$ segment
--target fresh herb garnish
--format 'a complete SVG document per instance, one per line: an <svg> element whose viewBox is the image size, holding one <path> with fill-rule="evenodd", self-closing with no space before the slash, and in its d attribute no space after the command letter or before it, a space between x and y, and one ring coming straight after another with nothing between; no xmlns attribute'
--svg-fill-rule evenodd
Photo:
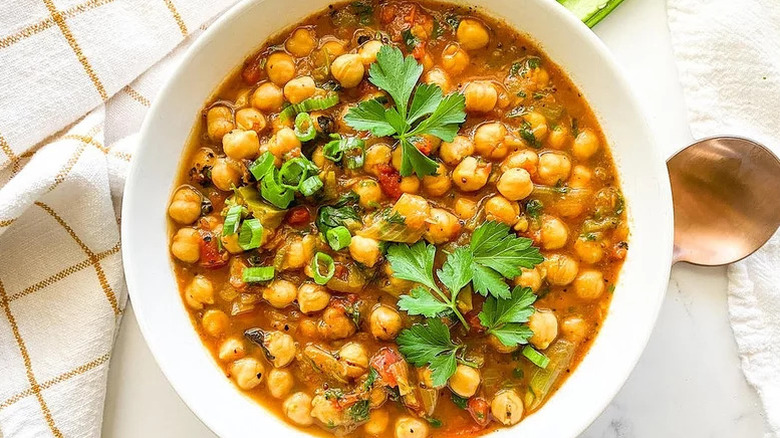
<svg viewBox="0 0 780 438"><path fill-rule="evenodd" d="M488 221L479 226L471 236L470 248L473 259L471 266L474 289L483 296L491 295L496 297L505 299L510 297L509 288L501 277L514 278L522 273L521 268L529 269L542 262L543 260L538 248L531 246L532 240L527 238L519 237L512 233L508 225L492 221Z"/></svg>
<svg viewBox="0 0 780 438"><path fill-rule="evenodd" d="M443 425L442 421L436 418L430 417L432 418L426 418L426 419L431 426L435 428L439 428Z"/></svg>
<svg viewBox="0 0 780 438"><path fill-rule="evenodd" d="M539 219L544 207L543 203L539 200L533 199L527 202L525 206L525 211L529 217L535 220Z"/></svg>
<svg viewBox="0 0 780 438"><path fill-rule="evenodd" d="M379 376L379 375L375 368L371 367L370 367L366 380L363 385L363 389L366 391L372 389L374 384Z"/></svg>
<svg viewBox="0 0 780 438"><path fill-rule="evenodd" d="M373 16L374 8L369 4L365 3L361 1L355 1L350 4L351 11L357 16L361 24L366 25L373 23Z"/></svg>
<svg viewBox="0 0 780 438"><path fill-rule="evenodd" d="M351 418L353 420L358 423L368 420L370 412L369 405L369 400L360 400L348 408L347 412Z"/></svg>
<svg viewBox="0 0 780 438"><path fill-rule="evenodd" d="M456 371L456 353L465 346L456 344L451 340L449 328L439 319L429 319L426 324L414 324L411 328L403 330L397 338L399 349L409 362L418 367L429 365L432 372L431 376L433 385L437 387L445 385L450 376Z"/></svg>
<svg viewBox="0 0 780 438"><path fill-rule="evenodd" d="M439 164L423 154L411 143L410 138L426 134L435 136L445 141L452 141L457 133L459 127L465 120L465 99L462 94L454 93L444 96L441 89L435 85L426 84L416 85L424 68L411 56L404 57L400 49L385 44L379 51L376 62L371 65L369 72L369 81L389 94L393 101L393 106L388 109L377 99L367 100L350 109L345 118L346 123L354 129L361 131L369 131L376 137L392 136L400 142L402 149L402 162L400 172L401 176L409 176L413 172L421 177L434 174Z"/></svg>
<svg viewBox="0 0 780 438"><path fill-rule="evenodd" d="M531 147L538 149L542 147L541 143L535 136L531 127L530 123L524 121L519 130L519 134L521 138L527 142Z"/></svg>
<svg viewBox="0 0 780 438"><path fill-rule="evenodd" d="M461 409L467 409L468 399L459 396L454 393L451 393L451 398L454 404Z"/></svg>
<svg viewBox="0 0 780 438"><path fill-rule="evenodd" d="M526 324L530 316L535 312L532 305L537 299L530 288L516 286L508 299L498 299L494 297L488 297L485 302L481 311L478 316L481 324L486 328L486 333L494 335L503 345L512 346L526 344L533 333Z"/></svg>
<svg viewBox="0 0 780 438"><path fill-rule="evenodd" d="M418 38L412 33L410 29L405 29L407 30L402 31L401 35L404 42L408 50L414 49L420 42L419 38Z"/></svg>

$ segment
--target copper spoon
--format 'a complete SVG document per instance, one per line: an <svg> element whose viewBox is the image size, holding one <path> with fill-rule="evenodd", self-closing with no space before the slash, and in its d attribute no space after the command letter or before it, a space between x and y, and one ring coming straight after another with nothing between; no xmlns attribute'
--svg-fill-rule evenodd
<svg viewBox="0 0 780 438"><path fill-rule="evenodd" d="M744 138L730 137L719 137L701 140L680 151L667 161L673 198L675 229L673 262L683 261L698 265L713 266L728 264L743 259L757 250L774 234L780 224L780 160L764 146Z"/></svg>

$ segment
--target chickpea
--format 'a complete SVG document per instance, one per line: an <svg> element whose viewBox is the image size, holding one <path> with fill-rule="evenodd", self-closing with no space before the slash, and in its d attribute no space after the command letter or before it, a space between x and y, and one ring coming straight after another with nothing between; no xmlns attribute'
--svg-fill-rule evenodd
<svg viewBox="0 0 780 438"><path fill-rule="evenodd" d="M470 112L483 113L491 111L494 109L498 99L498 94L496 89L490 81L474 81L467 84L464 90L465 102L465 109Z"/></svg>
<svg viewBox="0 0 780 438"><path fill-rule="evenodd" d="M395 149L394 149L391 156L391 163L392 165L395 169L400 171L401 166L402 162L402 149L400 146Z"/></svg>
<svg viewBox="0 0 780 438"><path fill-rule="evenodd" d="M285 42L285 49L297 57L304 57L309 55L316 45L315 35L312 29L304 28L298 28L292 32Z"/></svg>
<svg viewBox="0 0 780 438"><path fill-rule="evenodd" d="M376 40L372 40L365 43L358 48L358 54L364 66L368 66L376 61L377 54L383 45L382 41Z"/></svg>
<svg viewBox="0 0 780 438"><path fill-rule="evenodd" d="M300 311L307 314L319 311L325 308L329 304L331 296L323 286L318 285L311 283L303 283L298 289L297 299Z"/></svg>
<svg viewBox="0 0 780 438"><path fill-rule="evenodd" d="M588 329L588 323L582 318L578 316L572 316L563 320L561 327L561 332L565 338L577 342L581 341L587 335Z"/></svg>
<svg viewBox="0 0 780 438"><path fill-rule="evenodd" d="M244 108L236 111L236 122L239 129L246 131L251 130L255 132L262 132L267 125L265 117L261 112L253 108Z"/></svg>
<svg viewBox="0 0 780 438"><path fill-rule="evenodd" d="M332 428L341 426L345 422L343 410L338 405L336 401L325 397L324 395L316 395L312 400L311 406L312 404L311 416L315 418L325 425Z"/></svg>
<svg viewBox="0 0 780 438"><path fill-rule="evenodd" d="M603 275L600 271L594 270L586 270L581 272L574 281L574 287L576 295L579 297L586 300L591 300L599 298L603 294L605 287Z"/></svg>
<svg viewBox="0 0 780 438"><path fill-rule="evenodd" d="M470 156L463 159L454 170L452 174L452 179L454 183L461 191L468 192L476 191L485 186L490 175L492 165Z"/></svg>
<svg viewBox="0 0 780 438"><path fill-rule="evenodd" d="M457 216L464 220L468 220L472 218L476 215L477 211L477 203L472 200L465 198L457 198L454 205L455 212Z"/></svg>
<svg viewBox="0 0 780 438"><path fill-rule="evenodd" d="M218 158L211 171L211 180L218 189L225 191L233 190L231 187L238 186L241 179L241 171L238 164L235 161L224 158Z"/></svg>
<svg viewBox="0 0 780 438"><path fill-rule="evenodd" d="M296 350L296 345L294 339L290 335L280 331L272 331L265 334L264 345L268 353L273 359L270 360L275 367L280 368L287 366L295 358Z"/></svg>
<svg viewBox="0 0 780 438"><path fill-rule="evenodd" d="M584 188L589 186L593 176L593 172L585 166L581 165L576 165L572 170L571 176L569 180L569 186L573 188Z"/></svg>
<svg viewBox="0 0 780 438"><path fill-rule="evenodd" d="M484 48L489 43L490 37L487 28L480 22L474 19L467 18L460 21L456 31L457 40L464 49L469 51Z"/></svg>
<svg viewBox="0 0 780 438"><path fill-rule="evenodd" d="M248 357L237 360L231 365L229 370L238 387L244 390L251 390L260 384L265 371L261 362L252 357Z"/></svg>
<svg viewBox="0 0 780 438"><path fill-rule="evenodd" d="M252 106L262 111L275 112L280 110L284 102L283 90L272 82L264 82L258 86L256 90L252 93L251 102Z"/></svg>
<svg viewBox="0 0 780 438"><path fill-rule="evenodd" d="M451 188L452 184L450 177L449 177L447 168L440 162L435 175L427 175L422 178L422 183L424 188L429 195L436 197L444 195Z"/></svg>
<svg viewBox="0 0 780 438"><path fill-rule="evenodd" d="M590 240L588 236L581 236L575 241L574 246L575 251L582 262L589 264L594 264L600 262L604 255L604 250L601 242L594 240Z"/></svg>
<svg viewBox="0 0 780 438"><path fill-rule="evenodd" d="M268 78L275 84L280 87L284 86L289 81L295 77L296 70L294 58L285 52L276 52L268 56L265 67Z"/></svg>
<svg viewBox="0 0 780 438"><path fill-rule="evenodd" d="M556 149L563 149L567 144L570 139L570 132L564 125L558 124L553 127L549 134L547 138L547 142L550 147Z"/></svg>
<svg viewBox="0 0 780 438"><path fill-rule="evenodd" d="M303 238L296 236L289 239L287 244L287 248L281 268L281 270L295 269L299 269L305 266L311 259L313 255L313 246L315 237L309 237L308 235Z"/></svg>
<svg viewBox="0 0 780 438"><path fill-rule="evenodd" d="M449 165L454 166L461 162L464 158L473 154L475 150L474 144L468 137L462 136L456 136L452 142L442 142L439 154L442 160Z"/></svg>
<svg viewBox="0 0 780 438"><path fill-rule="evenodd" d="M356 329L355 325L351 319L341 310L333 307L328 307L323 313L317 328L318 333L321 337L332 340L343 339L348 337L355 333Z"/></svg>
<svg viewBox="0 0 780 438"><path fill-rule="evenodd" d="M445 71L441 69L437 68L432 68L425 73L423 77L423 82L427 84L437 85L445 94L450 92L452 89L452 84L449 77Z"/></svg>
<svg viewBox="0 0 780 438"><path fill-rule="evenodd" d="M245 343L240 339L235 337L231 337L223 341L219 348L218 355L219 359L225 362L233 361L241 358L245 356L246 352Z"/></svg>
<svg viewBox="0 0 780 438"><path fill-rule="evenodd" d="M360 236L353 236L349 246L349 251L351 256L354 260L367 266L368 267L373 267L378 261L381 255L378 241L374 239Z"/></svg>
<svg viewBox="0 0 780 438"><path fill-rule="evenodd" d="M514 281L515 285L525 287L531 288L534 292L538 291L541 286L542 280L541 274L537 268L521 268L521 276L515 277Z"/></svg>
<svg viewBox="0 0 780 438"><path fill-rule="evenodd" d="M349 342L341 347L339 351L339 360L345 367L348 377L355 378L365 374L369 364L368 352L362 344L355 342Z"/></svg>
<svg viewBox="0 0 780 438"><path fill-rule="evenodd" d="M204 332L213 337L218 337L225 333L226 329L230 326L230 321L227 315L223 311L215 309L210 309L205 312L201 318L201 322Z"/></svg>
<svg viewBox="0 0 780 438"><path fill-rule="evenodd" d="M498 422L506 426L514 425L519 422L523 414L523 404L521 399L513 389L500 390L494 397L491 403L491 412L494 419Z"/></svg>
<svg viewBox="0 0 780 438"><path fill-rule="evenodd" d="M403 194L396 202L393 208L393 212L396 212L405 218L405 224L409 227L416 230L422 229L425 225L430 215L430 207L427 201L422 197L417 195Z"/></svg>
<svg viewBox="0 0 780 438"><path fill-rule="evenodd" d="M292 104L297 104L310 97L313 96L316 90L316 86L314 80L309 76L302 76L291 80L284 85L283 93L285 98Z"/></svg>
<svg viewBox="0 0 780 438"><path fill-rule="evenodd" d="M260 146L258 137L256 132L252 130L247 131L236 129L223 136L223 150L228 157L236 160L249 159L253 159L258 155Z"/></svg>
<svg viewBox="0 0 780 438"><path fill-rule="evenodd" d="M504 223L511 226L518 222L520 210L518 204L507 199L499 195L495 195L486 201L485 206L486 219L490 221L496 221Z"/></svg>
<svg viewBox="0 0 780 438"><path fill-rule="evenodd" d="M292 388L294 384L294 378L290 370L273 368L267 373L267 386L270 394L275 398L280 399L286 396Z"/></svg>
<svg viewBox="0 0 780 438"><path fill-rule="evenodd" d="M548 132L548 127L546 118L541 114L537 112L533 111L532 112L526 113L523 118L530 126L533 134L537 141L542 141L547 136Z"/></svg>
<svg viewBox="0 0 780 438"><path fill-rule="evenodd" d="M178 259L187 263L194 263L198 261L200 256L200 236L197 230L187 227L178 230L172 239L171 252Z"/></svg>
<svg viewBox="0 0 780 438"><path fill-rule="evenodd" d="M461 225L457 217L451 213L443 209L435 208L431 208L431 214L430 219L427 225L427 229L424 235L425 239L434 244L439 244L454 240L461 230Z"/></svg>
<svg viewBox="0 0 780 438"><path fill-rule="evenodd" d="M538 155L533 151L527 149L525 150L517 151L509 155L501 164L501 171L506 173L509 169L518 168L524 169L531 175L536 174L539 160Z"/></svg>
<svg viewBox="0 0 780 438"><path fill-rule="evenodd" d="M344 54L337 57L331 64L331 73L336 80L345 88L352 88L356 86L362 81L365 69L362 59L358 54Z"/></svg>
<svg viewBox="0 0 780 438"><path fill-rule="evenodd" d="M559 249L566 245L568 238L568 231L566 226L560 219L548 215L544 215L541 226L540 235L543 248L549 250Z"/></svg>
<svg viewBox="0 0 780 438"><path fill-rule="evenodd" d="M269 142L268 147L269 151L275 156L279 158L283 158L283 155L301 146L301 143L295 134L293 129L287 127L283 127L273 136Z"/></svg>
<svg viewBox="0 0 780 438"><path fill-rule="evenodd" d="M368 178L366 178L359 181L353 188L354 192L359 196L359 205L364 208L374 208L378 207L383 195L381 188L375 180Z"/></svg>
<svg viewBox="0 0 780 438"><path fill-rule="evenodd" d="M446 46L441 55L441 66L452 75L458 75L464 71L470 62L469 55L455 43L451 43Z"/></svg>
<svg viewBox="0 0 780 438"><path fill-rule="evenodd" d="M465 398L469 398L475 394L481 381L481 378L479 370L462 364L458 364L454 374L449 378L449 388L456 394Z"/></svg>
<svg viewBox="0 0 780 438"><path fill-rule="evenodd" d="M380 142L369 147L366 152L363 170L370 174L377 176L379 166L389 164L391 161L392 149L386 144Z"/></svg>
<svg viewBox="0 0 780 438"><path fill-rule="evenodd" d="M554 341L558 333L558 322L555 314L547 310L538 310L532 314L528 322L528 327L532 330L533 334L529 341L533 345L539 349L544 350Z"/></svg>
<svg viewBox="0 0 780 438"><path fill-rule="evenodd" d="M396 420L394 436L396 438L427 438L429 432L428 425L421 420L413 417L404 416Z"/></svg>
<svg viewBox="0 0 780 438"><path fill-rule="evenodd" d="M378 436L383 434L386 429L389 422L389 414L386 410L383 409L379 410L375 410L371 411L368 421L364 425L364 430L366 434L373 436Z"/></svg>
<svg viewBox="0 0 780 438"><path fill-rule="evenodd" d="M176 222L180 224L187 225L191 224L196 221L201 214L201 209L202 195L193 188L185 186L177 190L174 195L171 203L168 209L169 216Z"/></svg>
<svg viewBox="0 0 780 438"><path fill-rule="evenodd" d="M537 177L542 184L553 185L568 179L571 169L571 163L569 158L565 154L549 152L551 153L545 153L540 156Z"/></svg>
<svg viewBox="0 0 780 438"><path fill-rule="evenodd" d="M373 310L369 318L370 331L375 338L379 340L388 341L395 339L402 326L401 316L396 310L384 305L381 305Z"/></svg>
<svg viewBox="0 0 780 438"><path fill-rule="evenodd" d="M570 284L576 277L579 267L577 261L570 256L559 254L553 254L545 258L544 266L547 271L547 279L550 284L557 286L564 286Z"/></svg>
<svg viewBox="0 0 780 438"><path fill-rule="evenodd" d="M278 309L284 308L292 303L297 298L297 289L294 284L286 280L274 280L263 291L262 296L272 306Z"/></svg>
<svg viewBox="0 0 780 438"><path fill-rule="evenodd" d="M574 140L572 147L572 151L575 157L580 160L586 160L592 156L598 151L599 145L599 140L596 134L591 130L586 128L580 131Z"/></svg>
<svg viewBox="0 0 780 438"><path fill-rule="evenodd" d="M510 200L519 200L525 198L530 195L533 190L533 185L530 174L525 169L519 168L515 168L513 169L509 169L501 175L496 185L499 192L505 197Z"/></svg>
<svg viewBox="0 0 780 438"><path fill-rule="evenodd" d="M293 423L302 426L309 426L314 423L311 415L312 401L311 397L307 394L302 392L297 392L286 399L283 403L282 407L285 414Z"/></svg>
<svg viewBox="0 0 780 438"><path fill-rule="evenodd" d="M210 138L216 142L221 140L224 135L234 129L233 116L230 109L224 106L215 106L208 110L206 117L207 123L207 131Z"/></svg>
<svg viewBox="0 0 780 438"><path fill-rule="evenodd" d="M420 188L421 182L419 178L412 175L413 176L402 177L400 184L400 188L402 192L407 193L414 194L418 192Z"/></svg>
<svg viewBox="0 0 780 438"><path fill-rule="evenodd" d="M507 130L504 125L498 122L492 122L480 125L476 130L474 134L474 143L476 152L486 159L503 159L508 154L508 148L504 141L507 134Z"/></svg>

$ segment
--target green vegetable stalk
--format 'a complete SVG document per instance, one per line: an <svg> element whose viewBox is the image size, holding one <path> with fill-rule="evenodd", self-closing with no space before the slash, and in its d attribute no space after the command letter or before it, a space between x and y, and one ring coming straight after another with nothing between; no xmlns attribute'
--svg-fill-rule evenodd
<svg viewBox="0 0 780 438"><path fill-rule="evenodd" d="M558 0L558 2L568 9L588 26L592 28L617 7L624 0Z"/></svg>

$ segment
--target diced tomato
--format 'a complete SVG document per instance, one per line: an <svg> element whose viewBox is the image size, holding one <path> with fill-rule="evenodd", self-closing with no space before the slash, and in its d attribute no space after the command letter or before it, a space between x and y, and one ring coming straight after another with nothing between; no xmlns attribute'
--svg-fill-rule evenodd
<svg viewBox="0 0 780 438"><path fill-rule="evenodd" d="M401 177L398 171L388 164L384 164L377 166L377 170L380 187L387 196L395 200L401 196L402 192L400 188Z"/></svg>
<svg viewBox="0 0 780 438"><path fill-rule="evenodd" d="M426 42L422 41L423 42L419 42L413 49L412 52L412 56L419 61L423 59L425 57L426 53Z"/></svg>
<svg viewBox="0 0 780 438"><path fill-rule="evenodd" d="M386 385L393 387L398 385L395 376L390 367L394 364L404 360L397 351L388 347L383 347L373 355L370 361L370 366L375 369Z"/></svg>
<svg viewBox="0 0 780 438"><path fill-rule="evenodd" d="M296 226L308 223L310 220L311 215L307 208L303 206L299 206L291 209L286 216L286 220L288 224L292 226Z"/></svg>
<svg viewBox="0 0 780 438"><path fill-rule="evenodd" d="M420 137L415 140L414 145L421 153L427 156L430 155L433 146L431 142L428 138Z"/></svg>
<svg viewBox="0 0 780 438"><path fill-rule="evenodd" d="M242 71L242 78L244 82L251 85L256 83L260 80L261 76L261 69L259 65L258 60L256 58L246 62Z"/></svg>
<svg viewBox="0 0 780 438"><path fill-rule="evenodd" d="M470 326L470 330L477 333L483 333L486 329L481 323L478 316L480 310L475 309L465 314L465 318Z"/></svg>
<svg viewBox="0 0 780 438"><path fill-rule="evenodd" d="M200 249L200 266L209 269L216 269L226 265L228 261L229 255L226 251L220 252L216 240L219 236L213 236L211 232L201 230Z"/></svg>
<svg viewBox="0 0 780 438"><path fill-rule="evenodd" d="M347 267L344 264L338 263L335 266L334 277L339 279L343 281L345 281L348 279L349 271Z"/></svg>
<svg viewBox="0 0 780 438"><path fill-rule="evenodd" d="M467 410L476 423L483 427L487 425L490 421L489 417L489 413L490 407L488 403L484 398L480 397L473 397L468 400L467 406Z"/></svg>
<svg viewBox="0 0 780 438"><path fill-rule="evenodd" d="M391 22L394 18L396 14L396 6L393 4L387 4L382 7L380 14L380 21L384 24Z"/></svg>

